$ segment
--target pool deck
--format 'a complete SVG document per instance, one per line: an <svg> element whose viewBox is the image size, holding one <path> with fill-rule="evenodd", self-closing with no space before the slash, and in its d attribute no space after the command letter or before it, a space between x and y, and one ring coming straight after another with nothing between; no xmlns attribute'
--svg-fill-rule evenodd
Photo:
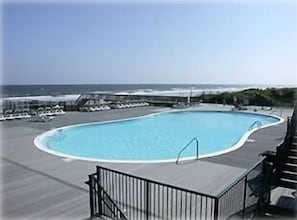
<svg viewBox="0 0 297 220"><path fill-rule="evenodd" d="M50 122L45 123L26 120L1 121L1 165L2 179L0 195L2 204L1 209L1 217L6 218L46 219L87 219L89 215L89 207L88 188L84 183L87 179L87 175L95 171L95 166L99 165L162 182L213 195L217 194L231 183L256 162L260 159L259 154L266 150L274 149L283 140L286 129L286 123L256 131L241 148L232 152L222 155L195 161L184 162L179 165L172 163L138 164L104 163L74 160L51 155L36 148L33 143L33 139L38 135L53 128L80 123L128 118L163 111L168 109L156 107L142 107L130 109L119 109L88 113L76 112L68 112L64 115L58 116ZM222 106L212 105L204 105L196 108L203 110L213 109L218 110L231 109ZM292 108L274 113L281 113L284 118L292 114ZM270 114L268 110L263 112Z"/></svg>

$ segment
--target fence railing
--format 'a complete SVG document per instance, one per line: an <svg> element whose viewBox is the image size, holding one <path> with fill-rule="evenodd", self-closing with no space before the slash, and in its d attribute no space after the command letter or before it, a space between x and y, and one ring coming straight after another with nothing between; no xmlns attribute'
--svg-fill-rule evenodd
<svg viewBox="0 0 297 220"><path fill-rule="evenodd" d="M218 207L218 202L216 197L209 195L189 190L139 177L113 170L97 166L97 172L91 175L99 182L92 182L95 184L99 184L104 190L108 196L124 214L122 215L130 219L217 219L216 215ZM104 210L104 202L97 202L97 205L91 207L91 217L104 215L109 217ZM96 193L93 190L89 192ZM99 186L91 186L97 188ZM91 198L93 195L89 194ZM101 197L100 199L105 199Z"/></svg>
<svg viewBox="0 0 297 220"><path fill-rule="evenodd" d="M295 106L294 109L291 119L289 116L287 119L287 130L286 135L283 142L276 148L276 152L272 155L272 159L274 156L274 165L276 169L276 180L279 181L280 181L280 177L281 165L282 161L287 157L289 151L292 144L293 137L296 130L297 116L297 106Z"/></svg>
<svg viewBox="0 0 297 220"><path fill-rule="evenodd" d="M114 219L127 220L127 218L123 212L118 207L106 192L101 185L96 175L89 175L89 180L87 183L89 186L90 197L91 217L99 217L103 215L110 218Z"/></svg>
<svg viewBox="0 0 297 220"><path fill-rule="evenodd" d="M254 215L260 204L265 202L269 196L269 176L265 174L265 158L263 158L217 196L210 195L189 190L120 172L106 168L97 166L97 172L91 175L95 179L92 183L100 185L101 186L94 186L96 189L101 188L105 195L103 198L102 193L96 199L105 199L107 202L98 202L91 207L91 216L113 216L114 219L212 219L249 218ZM108 207L112 207L111 209L118 214L114 215ZM92 193L97 193L93 189Z"/></svg>
<svg viewBox="0 0 297 220"><path fill-rule="evenodd" d="M252 168L247 171L229 186L217 196L219 201L218 216L222 219L228 219L232 218L237 219L241 218L243 219L247 218L249 219L257 213L263 205L267 203L270 197L270 192L272 176L272 171L266 158L264 157L255 164Z"/></svg>

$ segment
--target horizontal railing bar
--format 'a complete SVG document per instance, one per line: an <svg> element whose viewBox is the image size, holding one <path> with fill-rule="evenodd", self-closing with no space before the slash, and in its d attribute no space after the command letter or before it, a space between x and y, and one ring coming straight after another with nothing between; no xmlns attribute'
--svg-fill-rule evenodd
<svg viewBox="0 0 297 220"><path fill-rule="evenodd" d="M258 162L253 165L250 169L246 171L242 174L234 181L220 193L216 196L216 198L220 198L222 196L227 192L234 186L243 179L260 164L262 163L265 158L263 156Z"/></svg>
<svg viewBox="0 0 297 220"><path fill-rule="evenodd" d="M190 193L196 194L196 195L208 197L214 199L218 198L215 196L203 193L191 190L182 188L180 187L168 184L159 182L157 181L151 180L141 177L140 177L133 175L121 172L122 171L113 170L104 167L98 166L99 168L112 172L129 177L137 179L151 183L168 187L178 190L183 191ZM89 174L91 175L95 175L98 173L92 173L94 174Z"/></svg>
<svg viewBox="0 0 297 220"><path fill-rule="evenodd" d="M248 170L246 171L242 174L232 183L222 191L222 192L215 196L191 190L182 188L177 186L172 185L163 183L157 181L151 180L141 177L140 177L115 170L112 170L108 168L98 166L102 169L104 169L110 172L112 172L129 177L138 179L143 181L147 181L154 184L162 185L166 187L169 187L174 189L183 191L196 194L197 195L208 197L215 199L219 198L232 188L235 185L243 179L247 175L265 159L264 157L263 157ZM92 173L94 174L89 174L94 176L98 174L96 173ZM96 180L95 178L96 182L98 182L97 178Z"/></svg>

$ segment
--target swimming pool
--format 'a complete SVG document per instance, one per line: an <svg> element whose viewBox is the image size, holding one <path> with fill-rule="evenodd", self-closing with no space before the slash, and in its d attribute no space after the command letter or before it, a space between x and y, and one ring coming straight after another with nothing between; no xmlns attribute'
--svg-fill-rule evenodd
<svg viewBox="0 0 297 220"><path fill-rule="evenodd" d="M199 158L221 154L234 150L242 146L252 132L258 129L276 124L282 122L282 119L274 116L250 113L205 111L178 111L166 113L154 114L147 116L130 119L113 121L96 123L83 124L55 129L42 134L35 138L34 143L40 149L59 156L67 157L86 160L116 162L160 162L175 161L180 150L192 139L196 137L199 142ZM193 142L181 155L181 159L190 159L195 157L196 153L196 147Z"/></svg>

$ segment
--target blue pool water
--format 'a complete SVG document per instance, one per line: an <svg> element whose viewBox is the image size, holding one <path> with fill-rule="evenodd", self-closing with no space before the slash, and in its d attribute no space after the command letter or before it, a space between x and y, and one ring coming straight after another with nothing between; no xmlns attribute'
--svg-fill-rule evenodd
<svg viewBox="0 0 297 220"><path fill-rule="evenodd" d="M64 156L76 157L88 159L130 161L154 161L175 160L179 151L195 136L199 141L199 157L220 153L227 151L235 145L242 141L242 137L250 133L252 129L257 129L257 125L250 127L255 121L261 121L261 127L279 122L279 118L257 114L226 112L215 112L183 111L181 112L175 112L159 114L135 119L102 123L87 124L63 128L48 132L38 137L36 142L39 147L49 152ZM196 150L194 142L182 153L181 158L190 158L196 156Z"/></svg>

